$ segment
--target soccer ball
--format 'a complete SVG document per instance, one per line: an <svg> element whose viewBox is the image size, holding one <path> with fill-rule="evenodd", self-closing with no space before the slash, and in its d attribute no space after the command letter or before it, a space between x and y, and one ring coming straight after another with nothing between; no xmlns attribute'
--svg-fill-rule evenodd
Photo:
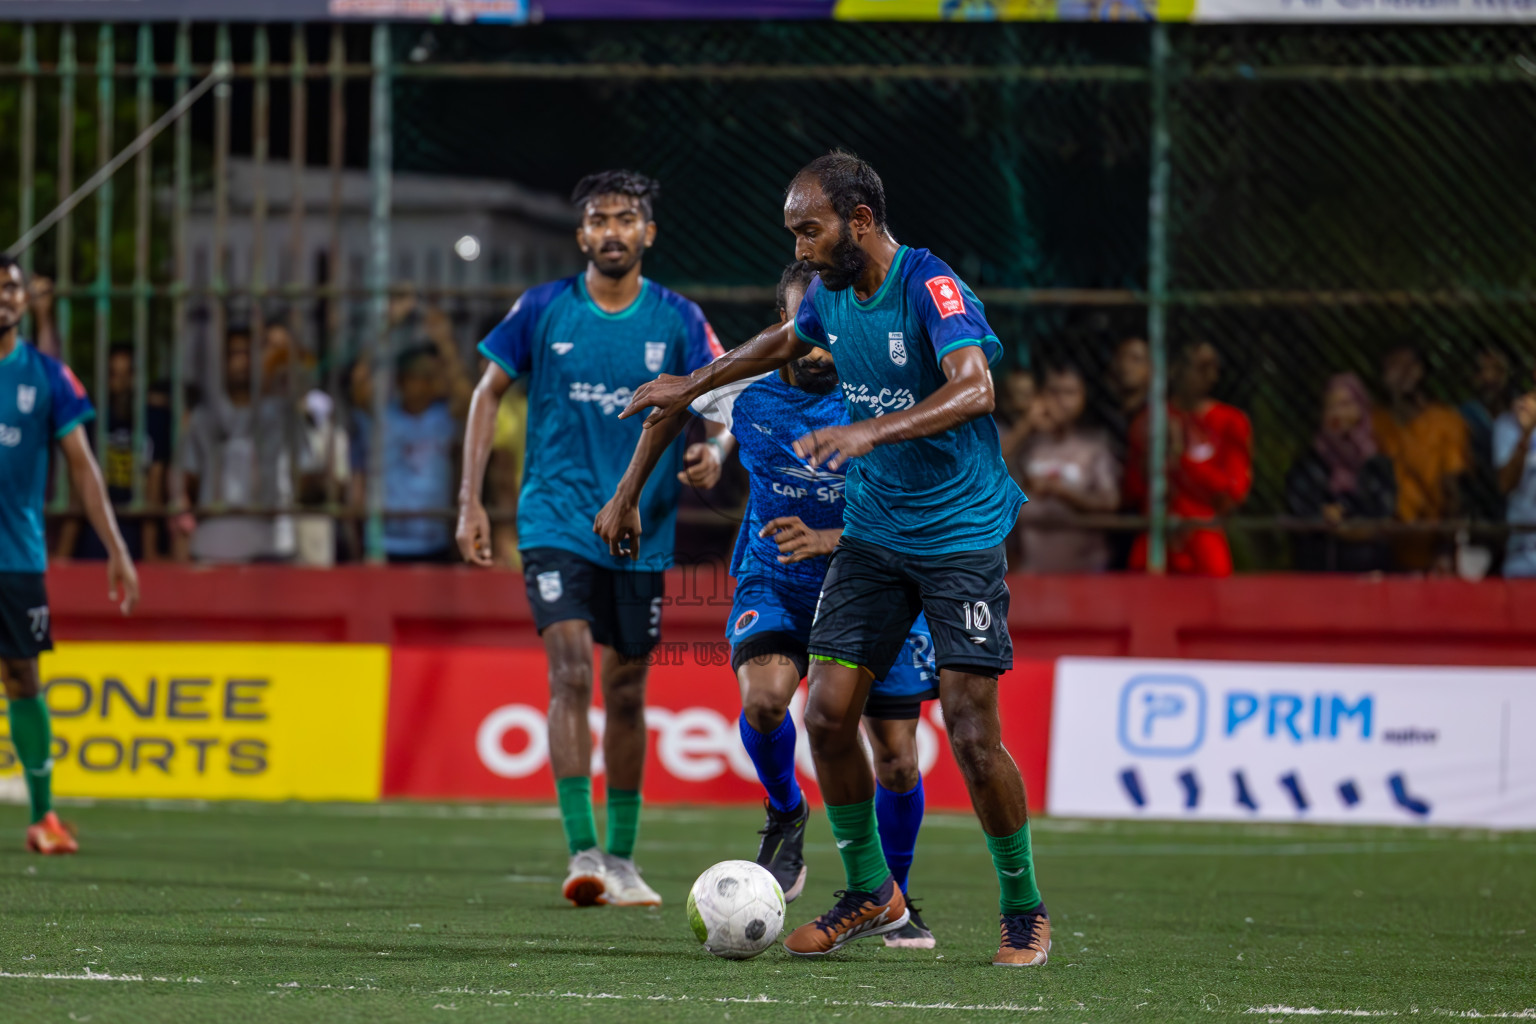
<svg viewBox="0 0 1536 1024"><path fill-rule="evenodd" d="M730 859L710 867L694 883L687 900L687 913L692 930L707 952L726 959L745 960L760 954L777 940L783 928L785 901L780 885L767 869L751 861Z"/></svg>

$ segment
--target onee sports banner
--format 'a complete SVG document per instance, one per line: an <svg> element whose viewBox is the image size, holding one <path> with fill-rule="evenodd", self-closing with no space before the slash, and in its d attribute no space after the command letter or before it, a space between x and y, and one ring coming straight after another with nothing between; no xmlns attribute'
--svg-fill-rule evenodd
<svg viewBox="0 0 1536 1024"><path fill-rule="evenodd" d="M394 649L383 795L387 797L554 800L546 733L548 692L546 659L541 648L399 647ZM762 800L762 791L738 734L740 697L724 642L664 643L655 654L647 688L648 757L644 785L645 798L651 802L748 803ZM1023 661L1003 677L1000 695L1005 743L1022 769L1033 808L1043 806L1053 662ZM969 797L951 755L937 701L924 704L917 737L928 807L969 811ZM589 719L593 737L592 770L601 799L603 714L599 695ZM818 799L809 747L802 727L797 748L798 777L813 801ZM805 701L804 684L792 703L791 714L799 724Z"/></svg>
<svg viewBox="0 0 1536 1024"><path fill-rule="evenodd" d="M1067 658L1057 663L1048 805L1052 814L1068 816L1173 818L1536 827L1536 670L1342 666Z"/></svg>
<svg viewBox="0 0 1536 1024"><path fill-rule="evenodd" d="M54 729L54 791L61 796L281 800L371 800L378 799L389 653L385 646L313 644L131 644L71 642L41 659L41 674ZM0 743L0 775L20 774L7 725Z"/></svg>

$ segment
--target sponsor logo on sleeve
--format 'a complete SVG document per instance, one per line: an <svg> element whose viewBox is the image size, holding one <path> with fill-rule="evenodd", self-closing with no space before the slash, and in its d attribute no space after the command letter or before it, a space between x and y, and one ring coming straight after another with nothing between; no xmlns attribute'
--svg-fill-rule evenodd
<svg viewBox="0 0 1536 1024"><path fill-rule="evenodd" d="M706 321L705 326L706 343L712 359L720 358L725 351L715 332L710 324Z"/></svg>
<svg viewBox="0 0 1536 1024"><path fill-rule="evenodd" d="M966 313L964 301L959 287L953 278L946 276L939 276L927 280L926 285L941 317L945 318Z"/></svg>

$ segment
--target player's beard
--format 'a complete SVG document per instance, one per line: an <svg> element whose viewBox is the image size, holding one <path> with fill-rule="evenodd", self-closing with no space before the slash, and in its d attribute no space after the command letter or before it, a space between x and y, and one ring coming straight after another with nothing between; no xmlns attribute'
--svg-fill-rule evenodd
<svg viewBox="0 0 1536 1024"><path fill-rule="evenodd" d="M868 265L869 257L853 239L847 223L843 222L839 236L831 252L831 263L811 263L818 272L823 286L832 291L841 291L853 286L863 274Z"/></svg>
<svg viewBox="0 0 1536 1024"><path fill-rule="evenodd" d="M793 362L793 373L796 386L809 393L819 395L831 394L838 386L838 379L835 364L821 360L814 360L808 357L804 357Z"/></svg>
<svg viewBox="0 0 1536 1024"><path fill-rule="evenodd" d="M628 258L615 265L609 265L594 256L592 260L593 264L601 274L615 280L623 278L631 272L640 259L639 254L630 252L626 246L625 251ZM599 249L600 254L603 249Z"/></svg>

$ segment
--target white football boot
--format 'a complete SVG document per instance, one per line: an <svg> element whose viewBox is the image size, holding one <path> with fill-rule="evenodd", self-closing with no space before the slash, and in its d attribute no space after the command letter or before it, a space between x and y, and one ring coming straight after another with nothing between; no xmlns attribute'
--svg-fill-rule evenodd
<svg viewBox="0 0 1536 1024"><path fill-rule="evenodd" d="M563 884L562 890L564 897L577 907L595 906L603 902L609 883L606 867L605 856L596 846L577 853L570 858L568 875Z"/></svg>
<svg viewBox="0 0 1536 1024"><path fill-rule="evenodd" d="M659 907L662 903L661 897L643 879L633 860L604 853L603 858L606 875L606 891L598 898L604 903L611 906L634 906Z"/></svg>

